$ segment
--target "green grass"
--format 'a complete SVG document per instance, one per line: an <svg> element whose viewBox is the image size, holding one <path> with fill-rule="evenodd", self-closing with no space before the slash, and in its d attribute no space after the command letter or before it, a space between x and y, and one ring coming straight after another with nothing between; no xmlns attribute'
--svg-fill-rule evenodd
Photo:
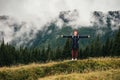
<svg viewBox="0 0 120 80"><path fill-rule="evenodd" d="M100 71L91 72L85 73L78 73L64 74L57 75L49 76L43 78L39 78L39 80L120 80L120 69L114 69L114 70Z"/></svg>
<svg viewBox="0 0 120 80"><path fill-rule="evenodd" d="M115 70L119 71L116 75L113 76L118 76L120 74L120 58L88 58L90 59L86 59L75 61L67 60L59 62L51 62L43 64L39 64L33 63L33 64L17 66L5 67L0 68L0 80L36 80L44 78L43 79L45 80L44 77L53 76L58 76L58 78L54 79L52 80L69 80L69 76L70 78L72 80L77 80L77 78L71 78L74 77L76 74L76 77L81 75L82 74L86 75L93 72L93 75L95 71L96 73L97 71L98 75L103 73L99 73L99 72L104 71L106 72L106 76L107 74L109 79L109 75L113 75L111 74L108 74L109 72L109 70L113 70L114 73L114 69ZM59 75L67 75L65 76L64 76L59 79ZM96 79L99 80L107 80L107 79ZM87 79L90 80L95 80L91 78L92 79ZM68 76L67 78L64 77ZM91 74L90 78L92 76ZM76 73L74 74L71 73ZM112 79L111 76L110 78ZM50 79L45 79L48 80ZM112 71L110 72L112 73ZM99 76L97 77L99 78ZM107 76L105 77L107 78Z"/></svg>

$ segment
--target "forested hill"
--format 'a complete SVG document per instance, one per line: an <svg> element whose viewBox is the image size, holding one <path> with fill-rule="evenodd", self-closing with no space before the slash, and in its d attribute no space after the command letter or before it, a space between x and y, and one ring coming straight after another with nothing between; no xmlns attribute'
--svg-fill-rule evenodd
<svg viewBox="0 0 120 80"><path fill-rule="evenodd" d="M17 48L12 45L6 44L5 45L4 41L3 39L1 46L0 44L0 66L8 66L20 64L26 64L34 62L42 62L55 61L59 61L59 60L61 61L67 59L71 59L71 40L69 39L67 39L63 47L57 46L56 48L52 48L49 44L47 47L37 48L31 48L23 47ZM118 56L119 58L120 54L120 28L115 34L115 35L112 39L108 37L106 41L105 42L104 44L98 35L95 39L95 40L84 48L80 48L79 51L79 55L78 59L82 59L90 57L105 57L109 56L111 57Z"/></svg>
<svg viewBox="0 0 120 80"><path fill-rule="evenodd" d="M17 20L8 16L0 16L0 27L2 27L0 33L1 42L0 47L0 66L7 66L19 64L27 64L33 62L45 62L53 60L58 60L71 59L71 39L64 39L60 37L61 34L66 35L72 35L74 27L71 24L71 26L68 24L74 21L75 21L78 15L76 10L72 11L66 11L60 12L59 16L59 20L63 20L63 24L60 28L56 23L58 19L55 19L57 20L51 22L50 24L43 27L42 30L37 30L34 26L33 24L29 24L25 22L23 22L19 23ZM89 35L92 37L90 38L84 39L80 39L79 44L80 44L79 53L80 53L78 58L98 57L113 56L120 56L120 31L119 27L120 23L119 24L120 18L120 11L109 11L108 13L104 13L99 11L95 11L93 14L94 19L96 19L91 22L92 24L92 26L78 26L77 28L79 32L80 35ZM8 43L6 42L7 40L8 42Z"/></svg>

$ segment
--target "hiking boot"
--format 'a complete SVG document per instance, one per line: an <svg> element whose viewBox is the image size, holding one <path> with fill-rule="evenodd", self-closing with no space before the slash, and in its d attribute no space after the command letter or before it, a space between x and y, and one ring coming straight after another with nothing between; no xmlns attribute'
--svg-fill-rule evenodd
<svg viewBox="0 0 120 80"><path fill-rule="evenodd" d="M74 58L71 59L74 60Z"/></svg>
<svg viewBox="0 0 120 80"><path fill-rule="evenodd" d="M77 58L74 59L77 60Z"/></svg>

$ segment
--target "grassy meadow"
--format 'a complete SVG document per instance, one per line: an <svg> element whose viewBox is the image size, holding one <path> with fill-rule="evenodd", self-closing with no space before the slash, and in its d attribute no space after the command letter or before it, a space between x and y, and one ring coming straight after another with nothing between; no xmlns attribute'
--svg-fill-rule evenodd
<svg viewBox="0 0 120 80"><path fill-rule="evenodd" d="M120 80L120 58L118 57L113 58L107 57L105 58L93 58L85 59L74 61L68 60L55 62L41 63L33 63L26 65L18 65L14 66L6 67L5 66L0 68L0 80Z"/></svg>

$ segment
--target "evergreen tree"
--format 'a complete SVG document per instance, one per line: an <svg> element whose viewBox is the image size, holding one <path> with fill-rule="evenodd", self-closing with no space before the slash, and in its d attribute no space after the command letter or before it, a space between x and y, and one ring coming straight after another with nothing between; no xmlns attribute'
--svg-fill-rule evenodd
<svg viewBox="0 0 120 80"><path fill-rule="evenodd" d="M90 49L89 48L91 47L87 46L86 46L83 53L84 54L84 58L86 58L90 56Z"/></svg>
<svg viewBox="0 0 120 80"><path fill-rule="evenodd" d="M90 57L94 57L95 55L94 51L95 49L95 43L93 41L90 46Z"/></svg>
<svg viewBox="0 0 120 80"><path fill-rule="evenodd" d="M63 59L62 54L62 50L61 50L59 45L58 45L55 52L55 60L59 59Z"/></svg>
<svg viewBox="0 0 120 80"><path fill-rule="evenodd" d="M48 61L52 59L52 53L51 48L49 43L46 51Z"/></svg>
<svg viewBox="0 0 120 80"><path fill-rule="evenodd" d="M68 38L66 41L66 42L63 49L63 58L66 58L64 59L69 58L71 57L71 39Z"/></svg>
<svg viewBox="0 0 120 80"><path fill-rule="evenodd" d="M116 56L120 56L120 27L119 30L115 36L115 38L113 44L113 51L115 52L113 52Z"/></svg>
<svg viewBox="0 0 120 80"><path fill-rule="evenodd" d="M103 54L103 56L110 56L112 53L112 48L113 44L112 40L109 39L111 38L107 38L106 43L105 41L105 45L103 45L103 50L102 48Z"/></svg>
<svg viewBox="0 0 120 80"><path fill-rule="evenodd" d="M47 60L47 56L46 52L45 47L43 47L41 53L41 61L45 62Z"/></svg>
<svg viewBox="0 0 120 80"><path fill-rule="evenodd" d="M94 50L94 56L98 56L97 57L101 56L102 51L101 53L102 49L102 44L100 40L100 37L98 35L97 38L95 41L94 47L95 45Z"/></svg>
<svg viewBox="0 0 120 80"><path fill-rule="evenodd" d="M81 59L84 58L83 48L82 50L80 47L78 57L79 58Z"/></svg>

